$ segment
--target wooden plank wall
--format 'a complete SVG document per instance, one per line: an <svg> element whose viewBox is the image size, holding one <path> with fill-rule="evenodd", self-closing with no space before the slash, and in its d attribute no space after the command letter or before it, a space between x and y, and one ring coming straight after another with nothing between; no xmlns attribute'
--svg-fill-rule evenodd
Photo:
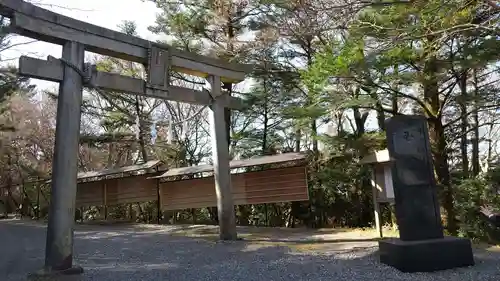
<svg viewBox="0 0 500 281"><path fill-rule="evenodd" d="M93 206L105 205L105 201L107 206L125 203L130 203L152 201L157 200L156 180L146 179L151 175L139 175L122 178L118 178L92 182L80 183L78 185L76 203L77 207L95 205Z"/></svg>
<svg viewBox="0 0 500 281"><path fill-rule="evenodd" d="M77 187L76 205L77 207L88 206L97 206L104 205L103 192L103 181L94 181L96 182L91 182L79 183Z"/></svg>
<svg viewBox="0 0 500 281"><path fill-rule="evenodd" d="M289 167L260 171L237 174L233 174L231 179L232 183L232 192L235 205L257 204L298 201L308 201L309 197L307 185L306 167ZM215 207L217 203L213 177L206 178L160 183L161 204L163 210L178 210L190 208Z"/></svg>
<svg viewBox="0 0 500 281"><path fill-rule="evenodd" d="M289 167L237 174L232 174L232 192L235 205L257 204L282 202L303 201L309 200L305 167ZM77 207L90 206L111 205L140 202L153 201L157 199L156 180L146 179L151 175L140 175L92 182L78 183L76 203ZM166 182L160 183L160 191L162 210L178 210L192 208L215 207L217 203L213 176L199 179Z"/></svg>
<svg viewBox="0 0 500 281"><path fill-rule="evenodd" d="M106 183L106 189L107 201L108 205L112 205L124 203L144 202L149 201L153 201L157 200L157 195L156 180L146 179L152 175L140 175L138 176L134 176L123 178L118 178L110 181Z"/></svg>

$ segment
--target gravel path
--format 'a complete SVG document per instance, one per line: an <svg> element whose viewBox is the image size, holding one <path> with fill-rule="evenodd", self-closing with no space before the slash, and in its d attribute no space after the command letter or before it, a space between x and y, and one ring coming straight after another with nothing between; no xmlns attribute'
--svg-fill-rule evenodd
<svg viewBox="0 0 500 281"><path fill-rule="evenodd" d="M346 251L331 247L306 252L293 250L285 246L268 245L264 246L258 243L241 241L224 243L170 235L168 227L139 229L125 226L79 226L75 234L75 262L85 268L84 274L71 280L98 280L107 281L146 280L199 281L205 280L254 281L289 280L298 281L302 280L315 281L325 280L368 281L382 280L443 281L462 280L500 280L500 252L476 251L476 266L472 267L433 273L405 274L377 262L376 247L369 247L363 244L365 248ZM32 223L10 220L0 220L0 280L5 281L26 280L26 274L40 269L43 264L45 237L45 226Z"/></svg>

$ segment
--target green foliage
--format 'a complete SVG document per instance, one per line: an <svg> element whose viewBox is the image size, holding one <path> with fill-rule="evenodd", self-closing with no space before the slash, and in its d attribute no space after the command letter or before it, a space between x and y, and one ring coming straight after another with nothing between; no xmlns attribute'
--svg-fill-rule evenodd
<svg viewBox="0 0 500 281"><path fill-rule="evenodd" d="M359 137L365 135L364 126L363 109L376 110L379 127L383 130L383 119L394 114L401 114L400 107L409 105L413 112L424 114L435 121L429 123L431 139L436 166L440 167L444 165L445 169L437 169L437 180L445 186L442 199L447 215L454 216L453 195L454 185L448 180L450 171L448 160L447 140L456 143L452 136L465 134L458 129L460 118L456 118L457 111L453 109L458 104L451 104L450 101L459 103L457 86L459 77L470 68L481 68L498 61L498 39L494 34L497 17L478 2L462 1L412 1L406 4L373 6L363 9L357 18L348 24L346 32L324 44L315 55L313 62L301 75L302 80L314 99L313 104L320 104L330 114L354 113L352 129L359 132L353 136ZM476 106L482 107L490 106L488 86L478 86L481 82L475 81L474 101ZM470 223L463 204L461 211L465 215L466 226ZM353 150L359 153L365 151L362 145ZM450 219L450 228L453 233L454 228ZM471 184L466 181L462 189ZM440 138L445 132L448 137Z"/></svg>
<svg viewBox="0 0 500 281"><path fill-rule="evenodd" d="M493 238L490 235L491 231L491 227L480 212L480 207L487 206L497 208L500 206L500 197L497 193L496 185L495 187L492 182L485 179L469 179L462 182L457 186L455 198L457 213L460 223L460 234L466 237L492 241Z"/></svg>

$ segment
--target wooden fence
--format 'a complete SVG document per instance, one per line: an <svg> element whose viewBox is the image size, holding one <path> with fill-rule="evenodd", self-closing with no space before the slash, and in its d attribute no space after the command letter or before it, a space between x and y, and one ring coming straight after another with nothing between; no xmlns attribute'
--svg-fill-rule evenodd
<svg viewBox="0 0 500 281"><path fill-rule="evenodd" d="M158 201L162 210L176 210L217 206L215 183L213 175L202 177L194 177L201 174L212 173L213 169L212 165L200 165L200 166L171 169L162 174L154 173L145 173L137 175L130 175L125 177L105 178L112 173L117 174L116 170L96 172L90 172L95 177L101 177L101 179L79 183L76 201L77 207L90 206L109 206L118 204L153 201ZM235 173L231 175L232 194L235 205L273 203L309 200L307 184L307 175L304 160L306 155L294 153L231 161L230 166L232 170L267 165L280 165L264 170ZM120 168L129 172L135 172L153 169L159 165L160 161L150 161L149 164L138 165ZM80 179L88 177L90 173L86 173L79 176ZM179 177L187 177L187 179L179 179Z"/></svg>
<svg viewBox="0 0 500 281"><path fill-rule="evenodd" d="M171 169L162 173L157 171L162 164L158 159L141 164L104 170L79 173L76 201L76 207L101 206L106 207L121 204L156 201L159 209L164 211L218 206L212 165L204 165ZM296 153L288 153L277 155L230 161L230 168L234 171L240 169L239 172L231 174L231 187L234 205L259 204L298 201L305 201L309 200L305 162L305 155ZM13 193L20 198L21 194L21 187L17 186ZM257 171L241 171L245 168L257 168ZM37 205L41 203L39 199L47 197L38 195ZM40 182L40 184L50 184L50 180ZM9 199L5 195L3 199ZM6 193L6 189L1 190ZM263 166L267 166L265 170Z"/></svg>
<svg viewBox="0 0 500 281"><path fill-rule="evenodd" d="M286 167L260 171L232 174L231 180L232 186L232 194L235 205L257 204L298 201L307 201L309 198L308 193L306 173L305 167ZM178 210L192 208L214 207L217 206L217 201L213 176L203 178L164 182L160 184L160 190L161 206L163 210Z"/></svg>

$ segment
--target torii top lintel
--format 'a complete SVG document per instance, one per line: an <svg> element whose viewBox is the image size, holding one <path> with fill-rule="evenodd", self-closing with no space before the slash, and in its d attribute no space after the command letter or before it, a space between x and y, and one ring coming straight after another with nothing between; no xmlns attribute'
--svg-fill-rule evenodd
<svg viewBox="0 0 500 281"><path fill-rule="evenodd" d="M148 62L148 52L153 45L169 52L171 69L184 73L201 77L207 77L211 75L220 76L222 81L236 83L245 79L246 74L250 73L253 68L249 65L232 63L176 49L168 45L160 44L88 23L58 14L20 0L0 0L0 14L11 18L11 25L12 31L21 35L56 44L63 44L67 41L74 41L84 44L86 50L96 53L145 64Z"/></svg>

